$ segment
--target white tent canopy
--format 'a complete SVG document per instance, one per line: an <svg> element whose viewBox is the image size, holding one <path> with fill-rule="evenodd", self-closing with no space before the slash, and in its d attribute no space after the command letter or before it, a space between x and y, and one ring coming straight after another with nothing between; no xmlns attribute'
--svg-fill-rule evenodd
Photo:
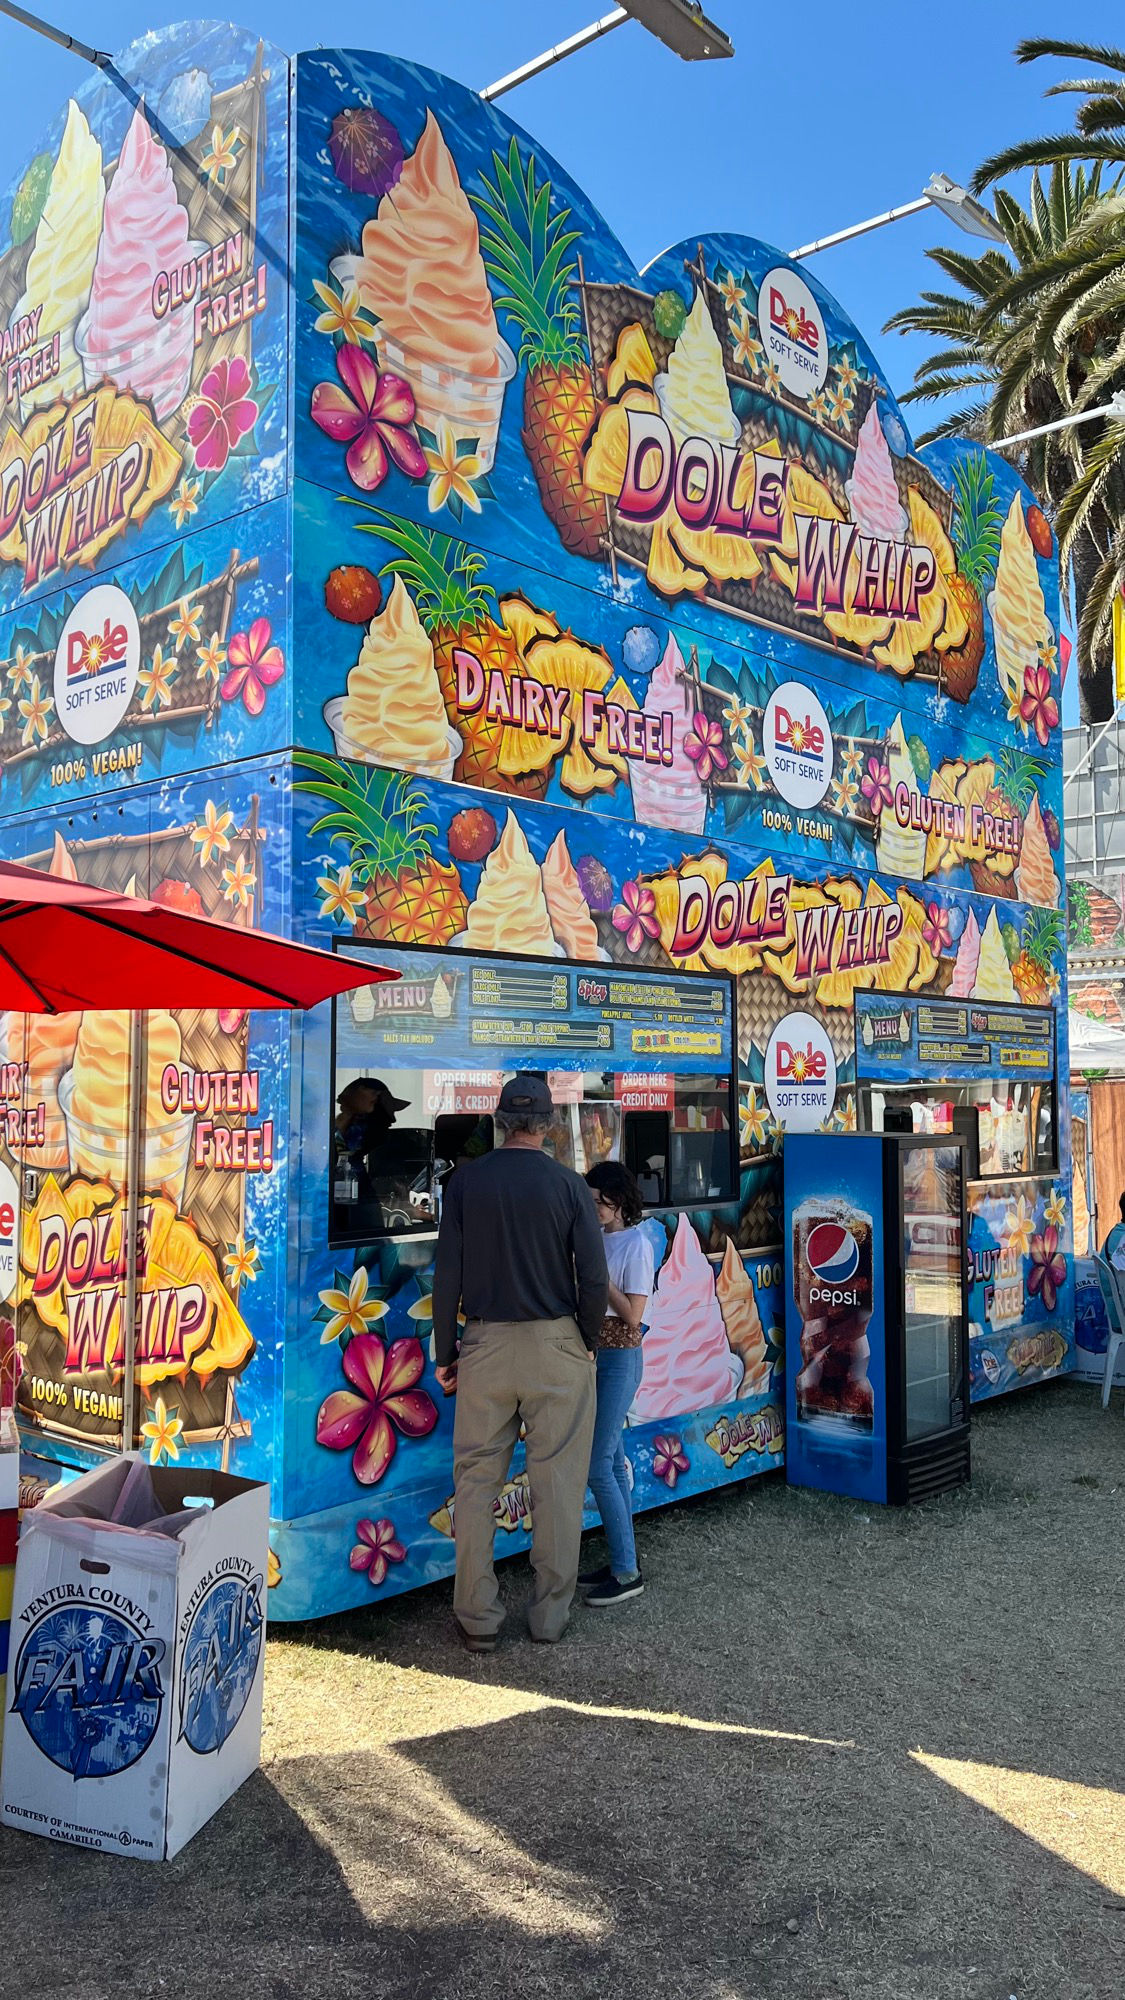
<svg viewBox="0 0 1125 2000"><path fill-rule="evenodd" d="M1085 1014L1072 1006L1069 1011L1070 1066L1073 1074L1094 1070L1125 1076L1125 1029Z"/></svg>

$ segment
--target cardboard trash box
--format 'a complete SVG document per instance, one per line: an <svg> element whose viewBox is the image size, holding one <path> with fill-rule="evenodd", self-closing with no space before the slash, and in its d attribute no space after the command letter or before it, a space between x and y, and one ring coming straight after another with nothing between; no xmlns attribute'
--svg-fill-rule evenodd
<svg viewBox="0 0 1125 2000"><path fill-rule="evenodd" d="M214 1470L152 1468L137 1454L110 1461L44 1500L24 1521L15 1579L2 1770L2 1819L6 1824L75 1844L156 1860L173 1857L259 1764L263 1689L268 1487Z"/></svg>

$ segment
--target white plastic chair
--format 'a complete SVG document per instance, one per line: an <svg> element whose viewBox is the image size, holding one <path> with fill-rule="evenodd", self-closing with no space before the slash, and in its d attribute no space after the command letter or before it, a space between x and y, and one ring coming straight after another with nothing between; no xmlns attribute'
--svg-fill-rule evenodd
<svg viewBox="0 0 1125 2000"><path fill-rule="evenodd" d="M1125 1339L1125 1273L1119 1273L1103 1255L1097 1255L1094 1259L1100 1289L1105 1307L1109 1329L1102 1397L1102 1409L1108 1406L1115 1370L1117 1355Z"/></svg>

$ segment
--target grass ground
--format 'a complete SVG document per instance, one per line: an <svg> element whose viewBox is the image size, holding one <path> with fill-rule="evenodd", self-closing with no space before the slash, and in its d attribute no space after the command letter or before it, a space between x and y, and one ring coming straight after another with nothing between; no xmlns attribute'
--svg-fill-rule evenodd
<svg viewBox="0 0 1125 2000"><path fill-rule="evenodd" d="M1034 1391L975 1413L972 1489L908 1513L863 1508L760 1481L644 1518L638 1534L650 1588L617 1612L579 1612L558 1648L529 1645L518 1610L530 1575L522 1559L503 1570L512 1616L499 1652L471 1659L452 1641L449 1586L271 1638L263 1769L175 1861L161 1868L0 1832L0 1993L26 2000L90 2000L166 1994L180 2000L497 2000L550 1993L571 2000L1065 2000L1118 2000L1125 1991L1125 1673L1121 1614L1125 1550L1125 1441L1119 1397L1103 1417L1094 1389L1071 1385Z"/></svg>

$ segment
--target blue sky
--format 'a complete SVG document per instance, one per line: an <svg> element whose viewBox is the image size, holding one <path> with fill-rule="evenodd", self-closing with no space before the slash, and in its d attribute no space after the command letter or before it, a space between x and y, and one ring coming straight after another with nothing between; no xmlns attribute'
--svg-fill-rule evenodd
<svg viewBox="0 0 1125 2000"><path fill-rule="evenodd" d="M1009 140L1068 124L1068 100L1041 101L1042 88L1065 69L1048 62L1019 68L1010 54L1020 36L1064 32L1096 42L1122 40L1120 5L1094 0L1070 9L1050 0L945 0L936 10L880 0L846 8L837 0L707 0L708 11L726 28L737 48L733 61L686 65L631 23L504 99L503 103L575 175L640 265L692 230L742 230L786 249L915 196L936 168L965 180L981 158ZM555 0L530 8L524 0L409 0L399 7L360 8L351 0L318 0L314 19L325 46L370 45L430 64L478 88L607 10L611 0ZM887 317L934 280L924 254L928 244L962 238L931 211L815 259L817 272L862 328L898 392L908 387L923 344L879 331ZM86 72L81 61L6 20L0 20L5 118L0 183L21 172L53 110ZM186 10L159 11L141 0L42 0L56 24L109 51ZM263 32L291 52L308 45L309 7L294 0L276 0L258 16Z"/></svg>

